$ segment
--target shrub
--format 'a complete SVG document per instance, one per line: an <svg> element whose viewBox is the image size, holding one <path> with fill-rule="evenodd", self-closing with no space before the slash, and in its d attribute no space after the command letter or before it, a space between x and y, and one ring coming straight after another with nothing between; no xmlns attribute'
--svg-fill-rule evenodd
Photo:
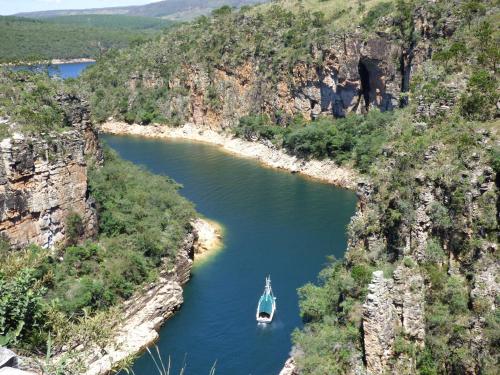
<svg viewBox="0 0 500 375"><path fill-rule="evenodd" d="M83 221L81 217L78 213L73 212L68 215L66 219L66 236L68 244L74 244L78 242L78 241L84 233Z"/></svg>
<svg viewBox="0 0 500 375"><path fill-rule="evenodd" d="M364 264L357 264L352 267L351 271L351 275L355 282L359 285L363 287L367 285L368 285L371 280L373 271L372 268Z"/></svg>
<svg viewBox="0 0 500 375"><path fill-rule="evenodd" d="M446 286L446 291L445 296L448 303L451 314L458 314L466 312L468 309L468 300L467 289L462 280L456 276L452 276L448 278Z"/></svg>
<svg viewBox="0 0 500 375"><path fill-rule="evenodd" d="M26 268L22 270L12 278L6 279L0 272L0 340L3 336L4 345L8 344L12 345L28 338L35 330L40 328L43 322L43 314L42 297L46 290L40 287L34 275L34 270Z"/></svg>
<svg viewBox="0 0 500 375"><path fill-rule="evenodd" d="M443 232L450 229L452 225L452 223L448 209L444 205L439 202L433 202L430 208L430 215L433 225L438 231Z"/></svg>
<svg viewBox="0 0 500 375"><path fill-rule="evenodd" d="M378 20L382 17L390 13L393 9L393 2L380 2L371 8L363 18L360 25L368 30L372 30Z"/></svg>
<svg viewBox="0 0 500 375"><path fill-rule="evenodd" d="M499 97L496 89L497 85L495 76L484 70L478 70L473 72L468 82L466 91L460 98L460 106L461 114L466 118L470 120L475 120L484 121L492 118L495 116L496 108L495 106Z"/></svg>

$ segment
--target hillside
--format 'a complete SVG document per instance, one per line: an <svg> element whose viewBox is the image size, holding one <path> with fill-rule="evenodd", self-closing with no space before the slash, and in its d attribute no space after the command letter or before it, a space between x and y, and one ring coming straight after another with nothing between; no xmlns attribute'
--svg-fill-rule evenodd
<svg viewBox="0 0 500 375"><path fill-rule="evenodd" d="M82 87L87 90L94 118L102 122L110 116L131 123L179 126L189 122L200 129L217 130L283 150L306 160L311 158L330 159L347 168L353 168L364 176L358 185L359 209L348 228L349 242L344 260L333 261L321 274L317 284L309 284L299 290L302 317L307 324L293 335L295 370L297 374L496 374L499 358L499 308L498 259L500 164L498 94L498 7L495 1L370 1L353 3L339 0L283 1L237 12L222 7L210 18L202 18L167 33L160 39L107 56L82 76Z"/></svg>
<svg viewBox="0 0 500 375"><path fill-rule="evenodd" d="M37 20L18 17L0 17L0 33L2 37L2 42L0 46L0 62L33 61L56 59L87 58L96 58L102 53L113 48L123 48L135 43L140 43L161 32L161 29L171 25L171 21L142 17L116 16L91 16L81 17L77 16L59 17L48 20Z"/></svg>
<svg viewBox="0 0 500 375"><path fill-rule="evenodd" d="M159 17L174 20L189 20L201 15L208 14L213 10L225 5L236 7L264 2L260 0L165 0L139 6L120 7L108 8L99 8L80 10L62 10L22 13L16 16L35 18L42 18L72 15L95 14L107 15L116 14L147 17Z"/></svg>
<svg viewBox="0 0 500 375"><path fill-rule="evenodd" d="M63 25L67 25L82 26L96 28L122 29L127 30L143 30L150 31L163 29L173 24L173 22L159 18L138 16L116 15L112 15L84 14L86 15L62 16L57 16L44 19L45 22Z"/></svg>

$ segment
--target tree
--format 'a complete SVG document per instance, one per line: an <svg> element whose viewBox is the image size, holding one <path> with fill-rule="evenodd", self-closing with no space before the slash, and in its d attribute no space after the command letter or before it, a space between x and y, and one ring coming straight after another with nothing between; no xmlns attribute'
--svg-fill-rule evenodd
<svg viewBox="0 0 500 375"><path fill-rule="evenodd" d="M461 10L461 14L464 19L465 19L469 29L470 29L471 23L474 18L475 17L479 14L481 14L485 12L485 8L479 1L475 0L470 0L462 4Z"/></svg>

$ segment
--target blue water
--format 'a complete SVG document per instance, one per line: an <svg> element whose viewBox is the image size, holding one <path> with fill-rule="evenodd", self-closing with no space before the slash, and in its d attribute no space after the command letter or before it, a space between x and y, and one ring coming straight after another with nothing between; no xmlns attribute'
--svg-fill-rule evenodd
<svg viewBox="0 0 500 375"><path fill-rule="evenodd" d="M177 375L185 362L185 375L205 375L216 361L216 375L277 375L287 357L291 346L290 334L302 324L299 316L297 288L316 279L329 254L342 258L346 245L345 228L354 212L356 202L355 193L288 173L262 167L254 161L231 156L210 145L180 141L172 142L106 135L103 139L124 158L146 167L156 173L168 175L184 185L181 193L195 203L199 212L225 225L225 248L207 261L194 267L191 281L185 286L183 307L161 330L158 346L165 361L170 357L174 366L170 375ZM273 291L277 299L277 310L273 323L268 326L257 326L255 319L256 308L267 274L271 275ZM145 354L136 361L133 369L136 375L154 375L158 373L149 355Z"/></svg>
<svg viewBox="0 0 500 375"><path fill-rule="evenodd" d="M24 65L16 66L11 69L16 70L27 70L39 72L47 72L52 77L57 76L63 79L72 78L77 78L84 70L95 62L85 62L83 63L72 63L64 64L48 65Z"/></svg>

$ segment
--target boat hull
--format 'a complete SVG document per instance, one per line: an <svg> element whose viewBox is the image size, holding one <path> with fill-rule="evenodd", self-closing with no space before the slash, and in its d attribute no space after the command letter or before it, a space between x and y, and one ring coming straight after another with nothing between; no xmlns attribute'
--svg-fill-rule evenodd
<svg viewBox="0 0 500 375"><path fill-rule="evenodd" d="M267 314L270 316L262 316L261 314L260 307L260 303L259 306L257 308L256 315L256 319L258 323L262 323L267 324L272 322L276 310L276 306L275 299L272 304L272 310L270 314Z"/></svg>

